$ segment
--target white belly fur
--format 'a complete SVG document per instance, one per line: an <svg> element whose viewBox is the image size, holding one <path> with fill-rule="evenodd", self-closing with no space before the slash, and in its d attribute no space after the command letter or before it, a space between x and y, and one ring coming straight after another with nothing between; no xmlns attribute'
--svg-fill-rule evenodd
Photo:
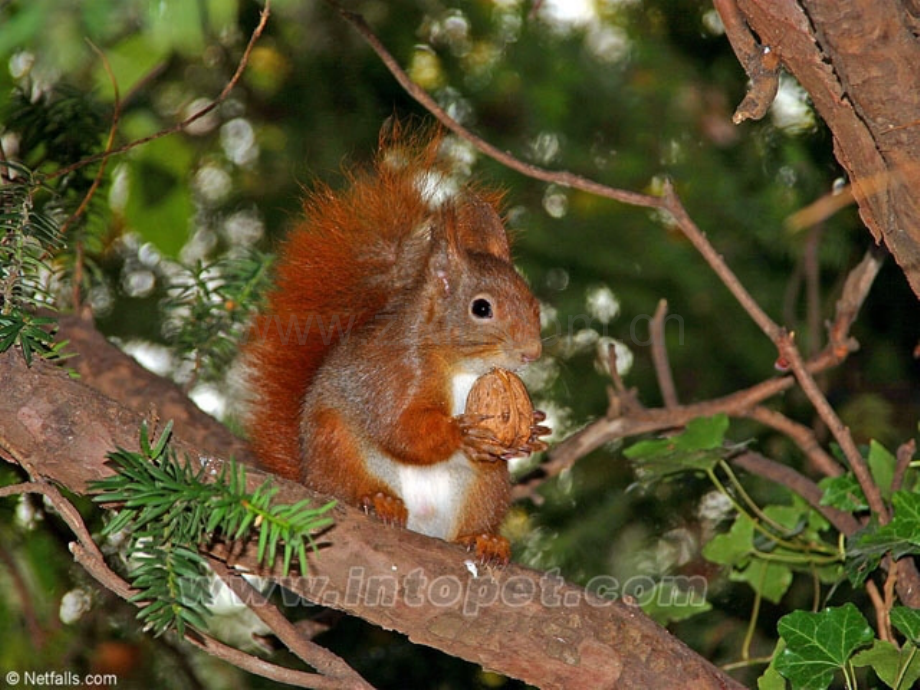
<svg viewBox="0 0 920 690"><path fill-rule="evenodd" d="M452 414L455 416L465 412L467 398L478 376L477 374L469 373L463 373L454 375L452 382L452 392L453 396L452 405Z"/></svg>
<svg viewBox="0 0 920 690"><path fill-rule="evenodd" d="M394 495L401 497L408 511L408 529L430 536L449 540L458 537L459 518L467 491L474 478L474 470L470 461L461 450L445 461L427 466L409 465L398 462L388 455L377 451L369 453L368 464L370 471L390 487ZM458 415L464 412L468 394L478 376L474 374L457 374L452 381L452 415Z"/></svg>
<svg viewBox="0 0 920 690"><path fill-rule="evenodd" d="M468 487L474 477L474 472L469 460L463 453L458 451L446 461L426 466L410 465L397 462L388 455L378 452L369 455L368 466L372 473L389 486L394 495L401 497L408 511L408 529L430 536L450 540L458 537L459 519Z"/></svg>
<svg viewBox="0 0 920 690"><path fill-rule="evenodd" d="M452 539L458 537L459 519L468 487L474 476L470 462L462 452L458 452L447 461L429 466L413 466L403 465L399 467L398 474L401 485L401 494L409 515L407 527L414 531L444 539Z"/></svg>

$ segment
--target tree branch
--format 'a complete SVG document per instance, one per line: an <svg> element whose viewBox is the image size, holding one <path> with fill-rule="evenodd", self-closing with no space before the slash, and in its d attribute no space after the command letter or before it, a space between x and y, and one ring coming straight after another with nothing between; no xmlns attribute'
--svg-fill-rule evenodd
<svg viewBox="0 0 920 690"><path fill-rule="evenodd" d="M872 477L867 464L856 446L848 429L842 422L818 386L810 372L806 369L805 364L794 342L793 335L784 331L779 340L780 355L788 364L806 395L839 444L865 495L871 509L878 517L880 524L887 524L890 518L887 508L883 502L879 488Z"/></svg>
<svg viewBox="0 0 920 690"><path fill-rule="evenodd" d="M308 673L279 666L229 646L199 631L188 631L183 639L189 643L207 653L246 671L284 684L319 690L344 690L356 687L353 683L344 683L339 680L312 673ZM70 548L77 562L103 586L128 601L136 592L126 581L108 567L102 558L94 554L79 542L73 542Z"/></svg>
<svg viewBox="0 0 920 690"><path fill-rule="evenodd" d="M763 406L756 406L749 411L747 416L782 433L791 439L809 459L814 467L816 469L826 476L835 477L844 474L844 469L819 444L812 429L790 419L781 413Z"/></svg>
<svg viewBox="0 0 920 690"><path fill-rule="evenodd" d="M69 547L76 561L103 586L128 602L137 592L122 578L107 566L102 555L74 505L61 494L57 487L44 481L33 481L0 488L0 497L29 493L37 493L46 497L74 534L79 541L69 543ZM304 673L280 667L230 647L201 633L187 633L185 639L211 654L243 669L270 679L301 687L333 690L369 687L350 680L345 682L315 674Z"/></svg>
<svg viewBox="0 0 920 690"><path fill-rule="evenodd" d="M736 0L713 0L713 4L720 16L728 39L738 59L751 81L747 94L736 110L732 119L736 125L748 119L759 120L765 115L776 96L779 84L779 60L773 51L757 42L747 25L737 5Z"/></svg>
<svg viewBox="0 0 920 690"><path fill-rule="evenodd" d="M531 178L576 189L638 207L657 208L661 206L661 198L631 191L613 188L569 172L548 170L525 162L501 150L474 134L443 110L429 94L415 83L377 37L361 15L344 9L334 0L325 1L353 26L375 52L403 89L448 129L469 142L479 151L505 166Z"/></svg>
<svg viewBox="0 0 920 690"><path fill-rule="evenodd" d="M565 583L560 577L511 566L499 571L474 572L460 547L404 530L384 528L355 509L340 505L334 509L335 526L323 537L318 555L310 557L310 576L284 579L284 587L310 601L348 612L425 644L546 688L655 687L689 684L702 688L736 687L736 683L643 615L637 607L606 599ZM88 482L111 474L104 456L116 447L136 448L140 417L41 361L27 368L18 353L12 350L0 356L0 379L5 382L5 395L0 397L0 454L32 468L36 476L50 479L77 493L85 493ZM232 550L215 548L214 555L258 573L254 545ZM317 502L325 500L304 487L272 477L279 489L278 500L289 504L310 496ZM181 439L187 425L175 426L175 449L195 459L203 452ZM246 473L254 487L269 477L255 470ZM280 580L277 571L266 574ZM616 584L604 577L604 586Z"/></svg>
<svg viewBox="0 0 920 690"><path fill-rule="evenodd" d="M672 408L680 405L669 361L664 333L664 327L667 314L667 300L660 300L650 324L650 335L653 364L665 407Z"/></svg>
<svg viewBox="0 0 920 690"><path fill-rule="evenodd" d="M233 593L254 612L257 617L268 626L277 637L289 650L303 661L325 675L339 680L343 687L366 689L372 687L365 681L339 657L322 647L306 639L298 629L270 602L255 588L244 579L240 573L230 569L225 563L214 558L209 558L209 565Z"/></svg>

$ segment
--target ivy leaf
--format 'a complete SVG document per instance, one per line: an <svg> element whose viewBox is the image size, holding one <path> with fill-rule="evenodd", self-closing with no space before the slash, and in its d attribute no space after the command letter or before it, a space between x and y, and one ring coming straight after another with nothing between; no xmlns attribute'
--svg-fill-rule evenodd
<svg viewBox="0 0 920 690"><path fill-rule="evenodd" d="M852 512L868 510L868 503L858 482L853 474L845 474L840 476L822 479L818 484L824 493L820 501L820 505L833 507L846 512Z"/></svg>
<svg viewBox="0 0 920 690"><path fill-rule="evenodd" d="M827 609L818 613L796 611L781 618L777 627L786 647L776 661L776 669L796 687L805 690L822 690L830 685L837 670L842 669L857 649L868 644L874 639L874 635L865 618L851 602L840 607Z"/></svg>
<svg viewBox="0 0 920 690"><path fill-rule="evenodd" d="M920 494L904 491L897 491L892 497L894 512L892 519L887 525L879 526L874 523L853 535L847 542L847 574L853 586L860 586L869 574L877 568L881 558L889 551L896 560L908 554L920 553Z"/></svg>
<svg viewBox="0 0 920 690"><path fill-rule="evenodd" d="M711 610L712 606L701 591L687 590L680 588L673 582L662 581L656 584L642 605L643 611L650 617L661 625L688 619L696 615Z"/></svg>
<svg viewBox="0 0 920 690"><path fill-rule="evenodd" d="M735 565L746 562L747 558L753 550L754 523L746 514L740 514L728 532L714 537L703 547L702 553L705 558L711 562L723 565Z"/></svg>
<svg viewBox="0 0 920 690"><path fill-rule="evenodd" d="M882 445L873 439L870 444L867 460L871 474L880 491L883 498L887 499L891 497L891 489L896 463L896 458Z"/></svg>
<svg viewBox="0 0 920 690"><path fill-rule="evenodd" d="M758 690L786 690L787 684L785 680L776 669L776 662L779 657L785 648L785 642L780 638L776 643L770 664L764 672L758 679L757 684Z"/></svg>
<svg viewBox="0 0 920 690"><path fill-rule="evenodd" d="M721 446L729 423L727 414L721 413L712 417L703 417L694 419L689 422L682 433L668 438L639 441L624 452L629 459L641 459L669 454L673 452L690 452L702 450L710 450Z"/></svg>
<svg viewBox="0 0 920 690"><path fill-rule="evenodd" d="M787 539L805 535L808 531L808 511L801 505L768 505L761 511L768 520L767 524L771 529L771 533L778 528L782 537ZM761 533L755 536L754 546L760 551L772 552L777 546L777 540L765 534ZM810 534L811 539L818 541L818 534Z"/></svg>
<svg viewBox="0 0 920 690"><path fill-rule="evenodd" d="M890 619L895 628L905 636L909 641L915 645L920 646L920 611L902 606L896 606L890 612Z"/></svg>
<svg viewBox="0 0 920 690"><path fill-rule="evenodd" d="M625 450L624 455L634 463L636 473L640 481L645 484L653 483L673 474L694 470L709 471L732 449L723 448L724 437L729 425L728 415L719 414L712 417L697 418L689 422L682 433L672 437L639 441Z"/></svg>
<svg viewBox="0 0 920 690"><path fill-rule="evenodd" d="M891 497L894 508L894 515L890 523L883 528L908 540L915 545L920 546L920 494L904 491L898 491Z"/></svg>
<svg viewBox="0 0 920 690"><path fill-rule="evenodd" d="M895 690L905 690L915 687L915 683L920 677L920 655L913 645L907 644L900 650L891 642L876 640L871 648L860 652L853 657L852 662L856 667L870 666L884 683Z"/></svg>
<svg viewBox="0 0 920 690"><path fill-rule="evenodd" d="M785 564L776 562L753 559L746 567L733 569L730 575L730 580L738 582L747 582L749 586L770 602L778 603L789 588L793 579L792 570Z"/></svg>
<svg viewBox="0 0 920 690"><path fill-rule="evenodd" d="M748 583L754 590L770 601L775 603L779 601L792 583L792 570L784 564L756 558L754 543L755 539L754 522L748 515L740 514L728 532L716 536L704 546L702 552L704 557L711 562L733 567L729 578L733 581Z"/></svg>

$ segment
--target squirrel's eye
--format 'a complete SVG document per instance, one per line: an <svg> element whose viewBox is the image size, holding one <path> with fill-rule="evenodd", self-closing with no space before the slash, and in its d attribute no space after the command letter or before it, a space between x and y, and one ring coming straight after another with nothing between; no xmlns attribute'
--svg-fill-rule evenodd
<svg viewBox="0 0 920 690"><path fill-rule="evenodd" d="M491 319L493 316L493 311L491 302L485 298L480 297L473 300L470 306L470 313L475 317L479 319Z"/></svg>

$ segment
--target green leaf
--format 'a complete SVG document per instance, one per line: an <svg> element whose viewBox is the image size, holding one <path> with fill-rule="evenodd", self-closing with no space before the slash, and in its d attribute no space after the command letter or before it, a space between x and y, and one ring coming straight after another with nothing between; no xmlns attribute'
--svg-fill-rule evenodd
<svg viewBox="0 0 920 690"><path fill-rule="evenodd" d="M879 640L875 640L872 648L858 653L852 659L853 665L859 667L870 666L884 683L895 690L908 690L914 687L916 682L920 677L920 655L914 645L907 644L900 650L890 642Z"/></svg>
<svg viewBox="0 0 920 690"><path fill-rule="evenodd" d="M693 470L704 471L712 470L721 459L732 450L723 447L725 434L729 425L728 417L724 413L711 417L697 418L689 422L682 433L668 438L646 440L640 441L625 450L624 455L633 462L637 476L641 482L646 484L661 480L669 475Z"/></svg>
<svg viewBox="0 0 920 690"><path fill-rule="evenodd" d="M643 597L642 609L650 617L661 625L685 620L712 609L712 605L707 600L703 593L696 591L688 591L678 588L674 582L664 581L656 584L647 598Z"/></svg>
<svg viewBox="0 0 920 690"><path fill-rule="evenodd" d="M763 507L763 513L775 523L783 527L787 530L787 535L800 533L805 527L807 523L808 509L802 505L782 505L774 504Z"/></svg>
<svg viewBox="0 0 920 690"><path fill-rule="evenodd" d="M728 532L714 537L703 547L702 554L708 560L714 563L725 565L735 565L746 562L753 549L754 523L746 514L740 514Z"/></svg>
<svg viewBox="0 0 920 690"><path fill-rule="evenodd" d="M789 588L793 579L793 574L790 567L782 563L757 559L752 559L746 567L733 569L730 575L731 581L747 582L751 588L772 603L778 603Z"/></svg>
<svg viewBox="0 0 920 690"><path fill-rule="evenodd" d="M727 415L721 413L712 417L703 417L694 419L689 422L682 433L668 438L661 439L640 441L624 451L624 455L630 459L641 459L669 454L676 451L689 452L714 449L720 447L724 440L724 435L728 428L729 422Z"/></svg>
<svg viewBox="0 0 920 690"><path fill-rule="evenodd" d="M848 539L846 550L847 557L846 566L848 577L855 587L861 585L869 574L877 568L882 557L889 551L896 560L908 554L920 553L920 494L899 490L892 495L893 515L891 521L883 527L873 523L858 532Z"/></svg>
<svg viewBox="0 0 920 690"><path fill-rule="evenodd" d="M855 651L873 641L874 635L865 618L851 602L840 607L832 608L816 613L796 611L781 618L777 627L786 647L776 661L776 669L796 687L805 690L816 690L826 688L831 684L835 671L843 669Z"/></svg>
<svg viewBox="0 0 920 690"><path fill-rule="evenodd" d="M836 477L826 478L817 483L824 493L820 501L820 505L833 507L848 512L852 512L868 510L868 503L858 482L853 474L846 474Z"/></svg>
<svg viewBox="0 0 920 690"><path fill-rule="evenodd" d="M156 444L149 454L150 459L158 459L163 453L172 431L173 425L173 420L169 420L167 423Z"/></svg>
<svg viewBox="0 0 920 690"><path fill-rule="evenodd" d="M891 489L896 463L896 458L883 446L873 439L870 444L867 460L872 476L878 486L883 498L887 499L891 497Z"/></svg>
<svg viewBox="0 0 920 690"><path fill-rule="evenodd" d="M786 690L787 684L784 678L780 675L775 666L777 660L785 648L785 642L780 638L777 642L769 665L763 674L759 677L757 682L758 690Z"/></svg>
<svg viewBox="0 0 920 690"><path fill-rule="evenodd" d="M144 240L152 243L167 256L176 257L187 241L189 224L194 211L190 189L185 176L190 165L188 148L175 138L164 137L145 146L129 175L129 192L125 213L133 228L137 230Z"/></svg>
<svg viewBox="0 0 920 690"><path fill-rule="evenodd" d="M896 606L891 609L890 614L890 618L891 622L899 632L903 634L909 641L915 645L920 646L920 611L902 606Z"/></svg>

